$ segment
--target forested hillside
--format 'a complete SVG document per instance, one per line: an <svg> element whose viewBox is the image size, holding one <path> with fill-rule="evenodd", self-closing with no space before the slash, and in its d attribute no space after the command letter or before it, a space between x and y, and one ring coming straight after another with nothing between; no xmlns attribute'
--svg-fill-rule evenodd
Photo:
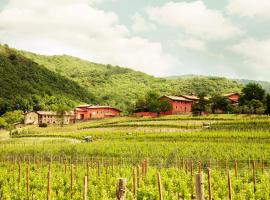
<svg viewBox="0 0 270 200"><path fill-rule="evenodd" d="M211 95L217 93L222 93L240 91L241 87L241 84L224 78L212 77L194 77L186 79L169 80L164 78L159 78L148 75L144 73L121 67L108 65L98 64L73 57L65 55L59 56L44 56L26 52L19 52L23 55L52 71L66 77L75 82L92 93L100 104L109 104L117 107L121 109L125 112L131 110L133 105L138 97L144 95L149 90L155 90L161 94L159 95L173 95L199 93L204 91Z"/></svg>
<svg viewBox="0 0 270 200"><path fill-rule="evenodd" d="M269 94L270 92L270 82L266 81L251 80L245 79L232 79L230 80L235 81L241 84L246 85L249 83L255 83L260 84ZM165 78L171 80L182 79L189 79L198 77L203 78L211 78L211 76L194 75L190 74L192 75L188 75L172 76L167 77Z"/></svg>
<svg viewBox="0 0 270 200"><path fill-rule="evenodd" d="M11 49L6 46L0 46L0 115L7 111L19 109L23 110L40 109L51 109L51 106L59 104L66 104L70 106L80 102L91 102L95 100L91 93L73 81L62 76L42 66L30 59L23 56L16 51Z"/></svg>
<svg viewBox="0 0 270 200"><path fill-rule="evenodd" d="M236 79L236 81L240 82L238 83L247 84L253 82L260 84L269 94L270 92L270 82L264 81L256 81L244 79Z"/></svg>

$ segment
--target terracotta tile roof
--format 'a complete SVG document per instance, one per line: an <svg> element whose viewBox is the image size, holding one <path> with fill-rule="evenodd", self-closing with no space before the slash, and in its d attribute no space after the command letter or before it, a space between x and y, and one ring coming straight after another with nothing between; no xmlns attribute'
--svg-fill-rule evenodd
<svg viewBox="0 0 270 200"><path fill-rule="evenodd" d="M74 109L77 111L84 111L86 109L98 109L107 108L117 110L121 112L122 111L118 109L110 106L106 106L92 105L80 105L82 106L78 106Z"/></svg>
<svg viewBox="0 0 270 200"><path fill-rule="evenodd" d="M197 96L193 95L181 95L181 97L183 97L187 99L194 100L199 100L199 98Z"/></svg>
<svg viewBox="0 0 270 200"><path fill-rule="evenodd" d="M42 115L57 115L57 112L53 111L36 111L37 114ZM74 112L72 111L68 111L70 112L66 112L65 115L74 115Z"/></svg>
<svg viewBox="0 0 270 200"><path fill-rule="evenodd" d="M238 92L235 92L231 93L223 94L223 96L228 97L234 95L239 95L239 93Z"/></svg>
<svg viewBox="0 0 270 200"><path fill-rule="evenodd" d="M165 97L176 101L193 101L191 100L190 100L180 96L181 97L177 96L162 96L161 98Z"/></svg>

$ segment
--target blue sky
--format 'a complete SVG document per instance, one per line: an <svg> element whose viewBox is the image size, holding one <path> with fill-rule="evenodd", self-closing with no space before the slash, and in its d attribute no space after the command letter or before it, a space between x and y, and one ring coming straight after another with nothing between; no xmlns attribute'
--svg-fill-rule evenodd
<svg viewBox="0 0 270 200"><path fill-rule="evenodd" d="M264 0L150 0L138 0L134 1L126 0L0 0L0 42L8 44L13 47L47 55L60 54L68 54L86 59L95 62L123 66L148 73L157 76L164 76L190 74L224 76L232 78L245 78L269 81L270 71L270 28L270 0Z"/></svg>

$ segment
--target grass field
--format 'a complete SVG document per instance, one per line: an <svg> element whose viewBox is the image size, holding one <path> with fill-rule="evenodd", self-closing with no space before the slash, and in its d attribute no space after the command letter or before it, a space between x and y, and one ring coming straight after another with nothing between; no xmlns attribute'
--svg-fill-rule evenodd
<svg viewBox="0 0 270 200"><path fill-rule="evenodd" d="M160 170L163 181L164 199L176 199L179 192L186 199L190 199L195 192L193 175L197 172L198 161L202 162L202 170L206 173L210 162L215 163L213 174L213 199L227 199L228 195L226 187L227 182L226 169L235 170L235 162L238 166L239 176L232 177L234 199L270 199L269 185L270 181L268 173L270 168L270 117L266 116L244 115L211 115L202 117L180 116L171 116L155 118L135 118L125 117L78 123L62 127L52 126L45 128L40 128L36 126L28 126L24 128L15 130L9 138L8 132L0 131L0 156L3 161L0 170L9 175L11 181L17 181L8 169L11 165L16 172L18 167L16 163L20 162L25 166L28 158L32 161L31 170L37 174L36 160L43 160L44 164L36 179L41 179L46 173L48 160L53 159L54 178L59 180L61 192L57 193L57 184L56 182L52 194L55 199L70 199L62 193L70 188L66 180L70 176L70 162L78 166L78 177L74 191L75 199L81 199L82 181L83 176L86 172L86 163L91 163L92 167L90 171L96 175L88 175L92 178L89 184L89 199L115 199L115 186L117 177L125 176L128 180L128 199L133 199L132 186L132 168L140 165L146 158L149 166L149 174L139 180L143 183L136 193L136 199L158 199L156 172ZM38 180L32 180L32 194L37 195L36 199L44 199L46 192L40 193L35 189L41 183L33 183ZM257 189L254 193L253 178L251 168L253 160L256 170ZM112 159L118 160L118 169L112 174ZM67 164L69 171L62 176L63 159ZM87 143L83 140L85 136L92 136L94 141ZM96 173L98 162L103 171L99 177ZM9 194L10 199L16 199L8 189L5 194ZM108 159L110 172L106 174L106 163ZM0 186L5 186L7 181L0 180ZM95 193L94 187L99 187L103 189ZM23 192L18 189L14 189L15 193Z"/></svg>

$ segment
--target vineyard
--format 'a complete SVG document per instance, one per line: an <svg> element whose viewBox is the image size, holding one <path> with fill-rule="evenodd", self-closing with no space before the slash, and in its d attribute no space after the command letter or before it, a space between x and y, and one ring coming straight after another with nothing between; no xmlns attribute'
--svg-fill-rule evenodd
<svg viewBox="0 0 270 200"><path fill-rule="evenodd" d="M0 131L0 189L1 199L111 199L143 199L228 199L270 199L270 117L264 116L242 115L211 115L202 117L180 116L171 116L156 118L136 118L126 117L78 123L63 127L53 126L42 128L35 126L29 126L13 130L10 136L6 131ZM85 136L91 136L92 142L84 142Z"/></svg>

